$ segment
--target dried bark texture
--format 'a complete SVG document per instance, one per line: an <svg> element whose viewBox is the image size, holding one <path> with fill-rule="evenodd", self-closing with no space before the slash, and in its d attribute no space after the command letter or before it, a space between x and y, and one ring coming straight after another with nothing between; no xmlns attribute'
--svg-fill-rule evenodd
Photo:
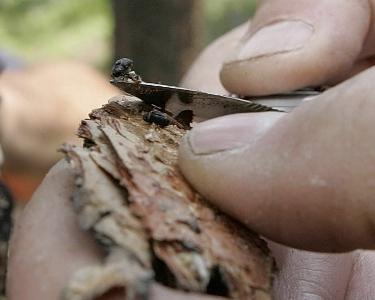
<svg viewBox="0 0 375 300"><path fill-rule="evenodd" d="M71 279L64 292L64 299L92 299L114 288L124 287L125 292L124 299L146 299L149 286L154 280L171 287L199 293L208 293L235 299L270 299L273 263L266 245L258 236L213 208L187 184L177 168L177 149L184 130L172 125L164 128L144 122L141 114L152 109L137 98L126 95L112 99L106 106L91 113L90 120L82 121L78 135L84 139L84 147L66 145L63 149L76 171L76 192L73 199L81 227L91 233L107 253L102 265L94 266L78 271Z"/></svg>

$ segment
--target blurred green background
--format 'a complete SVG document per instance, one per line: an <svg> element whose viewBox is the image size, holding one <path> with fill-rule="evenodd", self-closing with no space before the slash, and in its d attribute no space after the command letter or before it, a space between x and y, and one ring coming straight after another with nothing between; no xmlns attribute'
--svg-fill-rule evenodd
<svg viewBox="0 0 375 300"><path fill-rule="evenodd" d="M33 62L41 60L50 60L58 58L76 58L90 63L105 69L112 61L112 40L114 24L114 19L112 15L111 2L107 0L0 0L0 49L14 54L29 62ZM201 4L202 14L202 19L201 25L202 29L201 48L217 37L247 20L254 10L256 0L202 0Z"/></svg>

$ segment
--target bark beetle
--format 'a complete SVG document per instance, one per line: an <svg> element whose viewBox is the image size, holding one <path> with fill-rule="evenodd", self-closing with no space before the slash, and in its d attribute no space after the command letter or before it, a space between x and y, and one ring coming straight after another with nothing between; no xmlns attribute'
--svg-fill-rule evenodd
<svg viewBox="0 0 375 300"><path fill-rule="evenodd" d="M274 264L265 242L252 232L215 209L187 184L177 167L177 149L185 130L172 125L163 128L144 122L142 114L153 109L136 98L127 95L113 98L108 104L90 114L90 119L82 121L78 135L84 139L84 147L65 145L63 150L76 171L76 190L73 199L81 227L89 232L107 253L101 265L89 267L74 274L64 291L64 299L92 299L114 288L123 287L125 291L124 299L147 299L148 288L154 280L170 287L198 293L218 295L234 299L269 299Z"/></svg>

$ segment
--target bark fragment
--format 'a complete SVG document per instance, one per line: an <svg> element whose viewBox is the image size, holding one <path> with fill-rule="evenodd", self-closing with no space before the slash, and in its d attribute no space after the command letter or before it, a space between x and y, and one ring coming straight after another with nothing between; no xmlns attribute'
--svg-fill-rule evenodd
<svg viewBox="0 0 375 300"><path fill-rule="evenodd" d="M91 233L106 252L102 265L90 267L75 273L64 292L64 299L92 299L114 288L123 287L125 291L124 299L147 299L148 286L155 280L171 287L193 292L214 294L234 299L270 299L273 262L266 245L257 235L213 208L187 184L177 167L177 148L185 130L172 125L163 128L144 122L142 114L153 109L136 98L127 95L115 98L102 108L92 112L89 120L83 120L78 133L84 140L84 147L66 145L63 149L76 171L76 192L73 199L81 227Z"/></svg>

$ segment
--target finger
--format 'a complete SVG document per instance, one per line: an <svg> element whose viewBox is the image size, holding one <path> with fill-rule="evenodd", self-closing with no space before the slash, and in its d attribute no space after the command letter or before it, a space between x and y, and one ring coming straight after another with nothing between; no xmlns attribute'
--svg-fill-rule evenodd
<svg viewBox="0 0 375 300"><path fill-rule="evenodd" d="M269 242L269 246L272 252L275 257L278 268L273 286L273 297L275 300L292 299L342 299L371 299L375 292L374 286L375 278L375 251L356 251L351 253L341 254L322 254L298 250L286 247L275 243Z"/></svg>
<svg viewBox="0 0 375 300"><path fill-rule="evenodd" d="M343 84L331 89L315 100L307 102L286 116L281 117L277 113L247 114L224 117L197 125L185 138L180 149L180 168L195 188L215 204L266 237L289 246L321 251L342 251L358 248L374 248L375 215L374 194L375 155L373 151L375 119L375 108L373 83L375 79L375 69L371 69Z"/></svg>
<svg viewBox="0 0 375 300"><path fill-rule="evenodd" d="M296 299L323 299L328 300L341 299L345 299L346 290L352 274L353 262L353 258L351 253L341 254L326 254L303 251L290 248L272 243L270 243L270 247L273 254L276 254L276 258L278 269L273 286L273 300ZM361 300L366 298L357 298Z"/></svg>
<svg viewBox="0 0 375 300"><path fill-rule="evenodd" d="M305 0L267 0L262 2L253 20L249 30L241 40L233 53L224 64L221 73L221 79L225 88L231 92L241 95L254 95L269 94L297 89L307 86L316 86L338 80L351 70L355 62L359 58L370 28L371 12L369 1L365 0L352 0L348 1L336 0L319 0L315 1Z"/></svg>
<svg viewBox="0 0 375 300"><path fill-rule="evenodd" d="M91 67L81 63L64 61L55 63L39 63L35 66L18 70L6 71L0 76L1 115L0 119L3 149L8 163L9 169L14 172L34 174L46 173L50 166L63 156L55 150L61 145L62 141L71 142L78 142L75 132L77 124L87 116L87 112L102 105L105 100L120 92L111 85L104 76ZM39 83L48 81L49 85Z"/></svg>
<svg viewBox="0 0 375 300"><path fill-rule="evenodd" d="M74 175L65 162L59 162L49 173L27 206L18 221L11 242L7 287L8 299L17 300L30 299L28 300L46 299L55 300L60 299L60 293L70 277L74 272L86 266L99 263L100 253L89 235L80 230L76 221L76 217L71 205Z"/></svg>
<svg viewBox="0 0 375 300"><path fill-rule="evenodd" d="M360 299L372 299L375 294L375 251L358 251L353 254L354 261L353 265L350 279L347 287L347 291L345 299L351 300Z"/></svg>

